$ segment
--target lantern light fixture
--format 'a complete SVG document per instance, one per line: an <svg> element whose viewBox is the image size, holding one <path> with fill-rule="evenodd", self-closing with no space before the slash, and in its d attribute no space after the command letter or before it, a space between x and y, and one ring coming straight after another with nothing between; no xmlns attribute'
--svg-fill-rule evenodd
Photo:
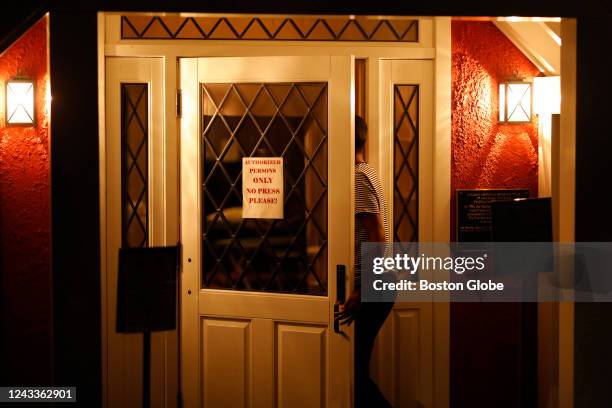
<svg viewBox="0 0 612 408"><path fill-rule="evenodd" d="M531 83L520 81L511 81L509 82L500 83L499 88L499 121L506 123L523 123L530 122L532 117L532 88Z"/></svg>
<svg viewBox="0 0 612 408"><path fill-rule="evenodd" d="M6 102L5 106L6 118L6 124L16 126L30 126L35 124L35 107L34 82L32 79L20 78L15 78L6 82L5 96Z"/></svg>

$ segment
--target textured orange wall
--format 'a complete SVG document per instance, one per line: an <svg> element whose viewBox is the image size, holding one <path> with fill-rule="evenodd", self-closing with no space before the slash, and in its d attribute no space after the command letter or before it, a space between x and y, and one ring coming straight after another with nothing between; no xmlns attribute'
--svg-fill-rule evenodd
<svg viewBox="0 0 612 408"><path fill-rule="evenodd" d="M5 384L50 384L51 374L51 352L52 320L50 246L50 175L49 120L46 98L49 82L47 54L47 22L46 18L37 23L0 56L0 264L1 278L0 285L1 318L0 335L3 343L1 349L7 350L0 370L11 382ZM26 76L35 79L36 111L36 127L7 127L5 123L5 82L15 76ZM27 354L13 352L17 350L27 350Z"/></svg>
<svg viewBox="0 0 612 408"><path fill-rule="evenodd" d="M540 75L538 69L490 22L452 21L452 151L451 172L452 208L455 208L455 190L479 188L529 188L532 196L537 196L538 143L536 123L526 124L498 124L498 84L514 77L527 78ZM455 211L451 217L451 237L455 237Z"/></svg>

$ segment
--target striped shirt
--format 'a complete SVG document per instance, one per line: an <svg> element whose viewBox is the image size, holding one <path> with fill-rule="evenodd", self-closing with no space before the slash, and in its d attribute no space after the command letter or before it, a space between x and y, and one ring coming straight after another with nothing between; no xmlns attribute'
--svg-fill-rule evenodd
<svg viewBox="0 0 612 408"><path fill-rule="evenodd" d="M367 163L362 162L355 165L355 245L354 249L355 253L355 287L361 287L361 244L368 241L368 231L361 223L361 219L357 216L364 213L380 214L382 219L385 237L385 242L390 243L390 232L388 220L387 206L383 188L379 179L374 169Z"/></svg>

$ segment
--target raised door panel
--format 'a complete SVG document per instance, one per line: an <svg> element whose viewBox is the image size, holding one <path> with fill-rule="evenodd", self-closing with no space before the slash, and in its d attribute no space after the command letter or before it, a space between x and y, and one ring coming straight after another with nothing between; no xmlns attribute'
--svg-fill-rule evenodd
<svg viewBox="0 0 612 408"><path fill-rule="evenodd" d="M426 304L413 307L409 306L405 308L401 307L393 311L392 324L393 324L394 370L396 383L394 399L397 407L423 407L432 406L433 363L432 332L432 304Z"/></svg>
<svg viewBox="0 0 612 408"><path fill-rule="evenodd" d="M218 407L233 408L250 406L251 360L251 342L251 325L250 321L202 318L202 360L203 397L204 407Z"/></svg>
<svg viewBox="0 0 612 408"><path fill-rule="evenodd" d="M324 407L326 399L326 374L327 370L326 357L326 343L327 327L307 326L279 323L276 327L276 402L278 408L305 408Z"/></svg>
<svg viewBox="0 0 612 408"><path fill-rule="evenodd" d="M409 309L405 310L393 310L393 331L394 335L393 342L394 354L397 359L394 367L398 386L395 387L395 392L394 399L398 407L417 407L417 400L419 377L419 358L421 351L419 345L419 321L421 317L418 309Z"/></svg>
<svg viewBox="0 0 612 408"><path fill-rule="evenodd" d="M389 401L397 408L420 408L433 406L433 380L432 303L400 303L395 306L386 322L377 339L375 347L376 352L372 362L373 377Z"/></svg>

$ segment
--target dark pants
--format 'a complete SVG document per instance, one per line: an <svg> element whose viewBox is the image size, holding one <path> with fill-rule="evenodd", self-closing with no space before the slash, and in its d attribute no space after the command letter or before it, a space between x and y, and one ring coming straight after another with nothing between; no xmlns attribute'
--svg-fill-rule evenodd
<svg viewBox="0 0 612 408"><path fill-rule="evenodd" d="M363 302L359 313L355 320L355 345L354 349L355 353L354 363L355 369L355 408L382 408L391 407L391 405L384 396L370 377L369 365L375 340L378 333L390 312L394 304L393 302L379 302L373 303Z"/></svg>

